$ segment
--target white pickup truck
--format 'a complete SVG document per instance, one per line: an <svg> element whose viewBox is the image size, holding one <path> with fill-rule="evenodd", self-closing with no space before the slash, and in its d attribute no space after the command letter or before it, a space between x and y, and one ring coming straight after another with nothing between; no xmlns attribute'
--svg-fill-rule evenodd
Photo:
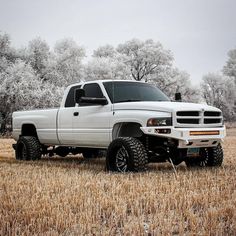
<svg viewBox="0 0 236 236"><path fill-rule="evenodd" d="M106 150L106 166L108 170L121 172L145 170L148 162L162 162L169 161L176 165L184 161L187 166L220 166L223 161L223 153L221 142L225 136L225 129L221 110L207 105L172 101L157 88L147 83L132 81L97 81L87 82L70 85L65 91L60 108L28 111L13 112L13 136L17 143L13 146L16 153L16 159L23 160L37 160L44 154L65 156L69 154L75 154L82 153L85 158L97 156L100 150Z"/></svg>

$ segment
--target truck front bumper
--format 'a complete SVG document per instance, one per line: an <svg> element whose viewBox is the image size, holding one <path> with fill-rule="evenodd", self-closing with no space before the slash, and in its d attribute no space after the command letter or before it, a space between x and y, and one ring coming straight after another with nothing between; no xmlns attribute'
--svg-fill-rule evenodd
<svg viewBox="0 0 236 236"><path fill-rule="evenodd" d="M217 146L224 138L226 135L226 131L225 126L221 127L211 128L207 128L203 127L199 128L178 128L171 126L161 126L157 127L141 127L142 132L147 135L149 135L166 138L174 139L178 140L178 148L205 147Z"/></svg>

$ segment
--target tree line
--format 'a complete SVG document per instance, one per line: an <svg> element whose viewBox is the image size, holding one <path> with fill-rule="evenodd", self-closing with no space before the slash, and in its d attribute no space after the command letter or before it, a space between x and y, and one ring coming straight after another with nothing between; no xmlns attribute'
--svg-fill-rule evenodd
<svg viewBox="0 0 236 236"><path fill-rule="evenodd" d="M108 44L100 47L94 50L93 54L87 61L85 49L79 45L73 39L66 39L60 40L55 44L53 48L50 48L46 41L40 38L36 38L30 41L26 47L22 48L16 48L12 46L10 37L7 33L0 33L0 112L5 124L10 124L12 111L41 108L58 107L60 103L63 93L65 87L70 84L89 80L118 79L130 79L149 82L157 86L167 94L171 99L176 92L181 92L184 101L194 102L205 101L210 105L216 106L223 110L226 120L230 121L235 120L235 103L236 97L235 93L236 83L236 48L228 52L228 60L224 66L221 74L211 73L204 75L199 90L191 86L190 75L185 71L180 70L174 66L174 57L171 51L164 48L160 42L156 42L150 39L145 41L137 39L133 39L120 44L116 47Z"/></svg>

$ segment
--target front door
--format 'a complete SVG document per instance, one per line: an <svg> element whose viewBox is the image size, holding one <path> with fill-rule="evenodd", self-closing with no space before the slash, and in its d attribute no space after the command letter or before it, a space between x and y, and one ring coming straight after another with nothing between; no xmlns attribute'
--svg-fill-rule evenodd
<svg viewBox="0 0 236 236"><path fill-rule="evenodd" d="M111 104L101 105L82 104L77 107L74 107L73 112L73 125L74 145L82 146L87 147L104 147L104 148L108 146L110 141L110 131L111 133L110 125L110 121L112 114L112 108ZM104 96L100 87L98 83L91 83L89 84L85 84L83 88L85 91L85 96L89 97L93 97L100 98Z"/></svg>

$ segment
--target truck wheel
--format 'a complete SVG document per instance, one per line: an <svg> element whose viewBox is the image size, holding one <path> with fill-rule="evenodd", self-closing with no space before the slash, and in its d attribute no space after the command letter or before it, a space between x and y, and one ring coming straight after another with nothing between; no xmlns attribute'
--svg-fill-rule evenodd
<svg viewBox="0 0 236 236"><path fill-rule="evenodd" d="M41 158L42 151L41 149L41 145L39 141L36 137L30 136L21 136L17 142L16 147L16 159L21 160L36 160Z"/></svg>
<svg viewBox="0 0 236 236"><path fill-rule="evenodd" d="M124 172L133 171L137 172L138 171L142 171L146 170L146 165L148 162L148 157L145 148L141 142L138 139L130 137L120 137L111 142L107 150L106 163L107 170L111 171Z"/></svg>
<svg viewBox="0 0 236 236"><path fill-rule="evenodd" d="M221 146L221 144L219 144L219 145L215 147L205 148L200 149L200 156L198 157L190 158L185 160L186 165L189 167L202 167L209 166L207 167L221 166L223 162L223 150Z"/></svg>
<svg viewBox="0 0 236 236"><path fill-rule="evenodd" d="M89 159L98 157L99 153L100 152L96 149L87 149L82 152L83 156L85 159Z"/></svg>

